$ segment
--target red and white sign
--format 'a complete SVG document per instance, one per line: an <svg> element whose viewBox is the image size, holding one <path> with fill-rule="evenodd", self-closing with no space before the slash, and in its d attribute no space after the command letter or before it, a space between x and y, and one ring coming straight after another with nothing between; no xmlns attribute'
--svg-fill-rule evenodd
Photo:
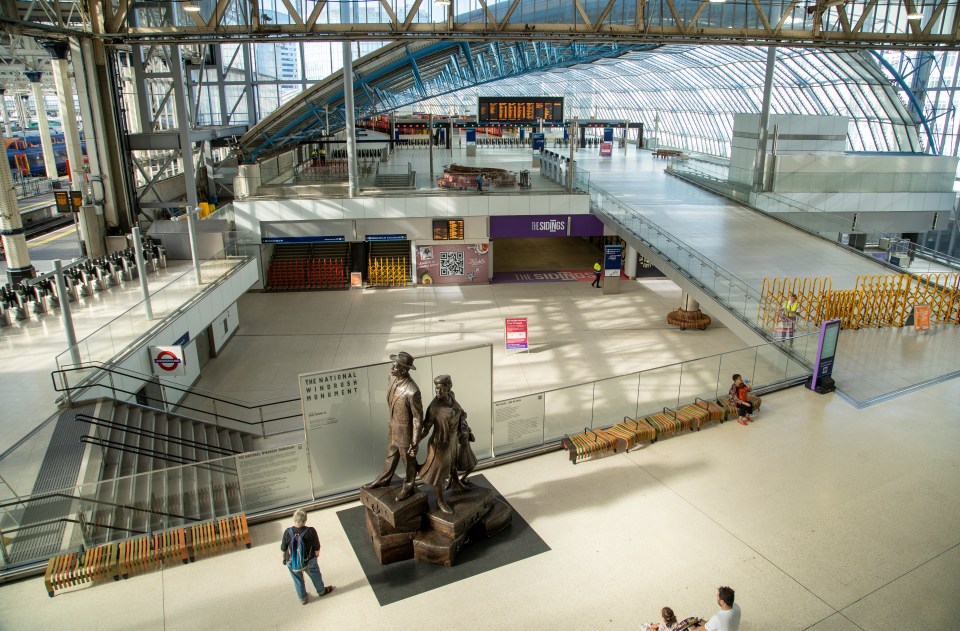
<svg viewBox="0 0 960 631"><path fill-rule="evenodd" d="M608 157L612 156L612 142L601 142L599 155L602 157Z"/></svg>
<svg viewBox="0 0 960 631"><path fill-rule="evenodd" d="M187 375L183 351L183 347L179 346L156 346L149 349L154 374L162 376L178 376Z"/></svg>
<svg viewBox="0 0 960 631"><path fill-rule="evenodd" d="M529 349L528 328L527 317L509 318L505 319L505 341L507 350L514 349Z"/></svg>

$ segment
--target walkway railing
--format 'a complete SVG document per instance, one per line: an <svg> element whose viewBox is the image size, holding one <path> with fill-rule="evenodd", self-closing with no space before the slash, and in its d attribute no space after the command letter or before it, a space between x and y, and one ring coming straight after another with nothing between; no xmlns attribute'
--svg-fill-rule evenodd
<svg viewBox="0 0 960 631"><path fill-rule="evenodd" d="M809 368L782 350L790 341L761 345L605 379L547 391L492 404L524 402L523 431L511 431L491 419L485 427L471 422L473 433L489 432L492 453L481 461L481 468L556 448L563 435L610 426L623 420L624 416L634 417L691 403L696 399L725 398L732 373L743 373L758 394L800 383L809 376ZM111 488L151 489L149 502L132 497L123 505L124 524L149 523L153 531L180 526L192 521L221 517L230 512L246 512L249 517L265 516L293 505L355 500L357 489L336 491L333 486L312 487L309 479L290 481L289 489L301 489L285 494L283 501L265 505L260 498L255 505L245 499L240 460L256 454L248 453L60 489L38 495L0 496L0 507L5 511L0 519L0 541L7 535L6 550L20 536L33 536L50 522L75 524L63 538L59 554L93 542L90 525L116 530L118 537L127 536L124 525L106 522L111 512L100 510ZM199 485L201 479L212 496L230 495L229 505L205 504L202 513L185 511L184 496L201 489L190 487L190 480ZM50 502L55 495L63 509L60 515L44 517L44 523L26 523L23 516L33 502ZM371 480L378 472L383 438L365 435L361 440ZM38 570L46 558L14 559L3 557L0 573L15 572L29 565ZM230 400L232 407L250 409L299 405L299 397L252 405ZM816 340L801 336L792 342L795 347L815 346ZM226 399L198 391L191 394L190 399L208 398L220 402ZM315 479L331 479L336 484L338 471L321 472ZM183 409L173 410L188 416Z"/></svg>
<svg viewBox="0 0 960 631"><path fill-rule="evenodd" d="M142 301L136 303L119 316L77 343L73 352L70 348L56 357L57 366L61 368L75 364L74 351L82 364L109 361L137 342L148 332L161 325L166 319L191 307L200 295L232 274L252 258L245 251L247 247L241 240L236 240L223 249L200 262L200 274L201 284L197 283L196 273L191 265L158 290L151 289L150 297L153 319L147 320Z"/></svg>
<svg viewBox="0 0 960 631"><path fill-rule="evenodd" d="M756 324L762 307L771 307L764 304L765 299L759 290L691 247L643 215L639 210L626 205L615 195L590 182L590 173L579 169L575 172L575 188L589 193L592 212L618 225L623 234L631 234L637 237L666 262L679 271L692 283L722 305L742 322L762 335L772 339L772 331L761 328ZM817 346L804 342L785 349L798 360L812 365ZM804 322L797 322L801 331L812 329Z"/></svg>
<svg viewBox="0 0 960 631"><path fill-rule="evenodd" d="M874 251L865 253L910 273L922 273L960 270L960 260L928 247L909 242L892 233L873 228L862 223L856 210L844 211L853 217L847 218L826 210L774 192L754 192L752 207L804 230L833 238L840 242L844 235L854 234L862 235L866 246ZM667 168L668 173L693 182L725 195L729 193L730 188L743 188L747 186L727 180L728 167L693 161L682 162L676 161Z"/></svg>

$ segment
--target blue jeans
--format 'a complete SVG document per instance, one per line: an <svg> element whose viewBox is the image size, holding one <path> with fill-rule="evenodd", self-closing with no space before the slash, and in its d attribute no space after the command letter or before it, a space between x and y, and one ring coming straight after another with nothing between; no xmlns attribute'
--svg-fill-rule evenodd
<svg viewBox="0 0 960 631"><path fill-rule="evenodd" d="M287 566L296 588L298 598L302 600L307 597L307 594L305 585L304 574L309 574L313 584L317 591L318 595L323 595L325 587L318 565L317 558L313 557L308 562L303 572L296 572L292 570Z"/></svg>

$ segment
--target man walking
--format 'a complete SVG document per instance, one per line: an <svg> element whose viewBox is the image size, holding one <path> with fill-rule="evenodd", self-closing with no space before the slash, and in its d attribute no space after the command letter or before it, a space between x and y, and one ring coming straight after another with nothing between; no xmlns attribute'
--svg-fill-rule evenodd
<svg viewBox="0 0 960 631"><path fill-rule="evenodd" d="M396 499L401 501L410 497L414 490L414 482L417 472L417 443L422 434L423 410L421 394L417 385L409 375L409 370L415 370L414 359L410 354L402 351L389 357L393 362L388 382L387 401L390 416L388 422L389 436L383 473L371 483L366 484L363 488L370 489L389 485L401 459L404 461L405 473L403 486Z"/></svg>

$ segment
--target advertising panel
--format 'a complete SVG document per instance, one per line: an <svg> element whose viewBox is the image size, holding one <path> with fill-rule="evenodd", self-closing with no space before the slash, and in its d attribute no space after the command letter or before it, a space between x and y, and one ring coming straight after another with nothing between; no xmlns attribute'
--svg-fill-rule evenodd
<svg viewBox="0 0 960 631"><path fill-rule="evenodd" d="M416 246L416 266L417 282L421 284L458 284L487 283L489 279L489 243L480 243L476 244L449 244Z"/></svg>
<svg viewBox="0 0 960 631"><path fill-rule="evenodd" d="M513 350L518 349L525 350L529 350L528 328L527 317L519 317L515 318L505 318L505 345L507 350Z"/></svg>
<svg viewBox="0 0 960 631"><path fill-rule="evenodd" d="M601 142L599 155L602 157L608 157L612 156L612 143L605 141Z"/></svg>
<svg viewBox="0 0 960 631"><path fill-rule="evenodd" d="M515 238L568 236L569 217L562 215L527 215L523 216L490 216L490 238Z"/></svg>

